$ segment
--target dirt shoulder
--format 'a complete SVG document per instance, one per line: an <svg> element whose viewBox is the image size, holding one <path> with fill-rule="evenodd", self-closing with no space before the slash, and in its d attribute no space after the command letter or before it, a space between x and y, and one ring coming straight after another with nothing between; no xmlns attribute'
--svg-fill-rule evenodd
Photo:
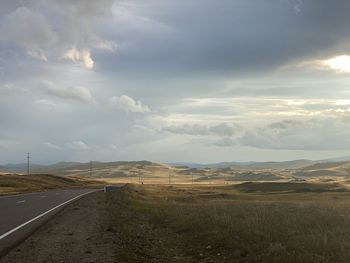
<svg viewBox="0 0 350 263"><path fill-rule="evenodd" d="M10 262L101 262L101 258L109 259L113 258L113 243L110 239L110 234L103 228L106 216L105 197L100 191L89 195L68 206L16 248L0 260L1 263ZM102 262L115 262L112 260Z"/></svg>

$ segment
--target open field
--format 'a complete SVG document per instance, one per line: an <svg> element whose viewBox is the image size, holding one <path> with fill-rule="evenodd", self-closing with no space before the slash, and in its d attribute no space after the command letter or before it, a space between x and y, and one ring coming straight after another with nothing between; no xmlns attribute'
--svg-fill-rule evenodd
<svg viewBox="0 0 350 263"><path fill-rule="evenodd" d="M21 174L0 174L0 195L9 194L14 194L26 192L30 192L43 191L52 189L83 188L92 187L90 188L100 187L104 184L102 181L88 180L90 179L75 177L66 177L56 176L44 174L33 174L28 176Z"/></svg>
<svg viewBox="0 0 350 263"><path fill-rule="evenodd" d="M159 262L348 262L350 255L350 193L348 189L337 184L295 183L243 183L245 184L223 186L177 185L166 186L158 185L129 185L126 189L108 193L97 193L87 197L71 205L0 261L2 262Z"/></svg>

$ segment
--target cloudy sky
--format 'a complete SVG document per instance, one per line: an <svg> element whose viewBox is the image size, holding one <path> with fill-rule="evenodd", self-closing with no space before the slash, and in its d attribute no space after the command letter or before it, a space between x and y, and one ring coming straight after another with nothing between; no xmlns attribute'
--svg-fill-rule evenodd
<svg viewBox="0 0 350 263"><path fill-rule="evenodd" d="M51 163L59 161L90 161L137 160L144 159L162 162L195 162L288 160L304 158L315 159L350 155L350 15L350 0L183 0L1 0L0 5L0 163L25 162L25 153L30 151L35 163Z"/></svg>

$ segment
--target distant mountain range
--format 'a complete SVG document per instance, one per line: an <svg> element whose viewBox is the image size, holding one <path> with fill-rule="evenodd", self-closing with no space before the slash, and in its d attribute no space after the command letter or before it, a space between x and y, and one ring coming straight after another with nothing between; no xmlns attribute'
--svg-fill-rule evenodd
<svg viewBox="0 0 350 263"><path fill-rule="evenodd" d="M18 163L16 164L12 164L0 165L0 171L5 172L11 172L22 173L26 172L27 166L27 164L25 163ZM47 167L45 165L31 164L30 169L39 169L43 167Z"/></svg>
<svg viewBox="0 0 350 263"><path fill-rule="evenodd" d="M172 163L168 164L170 165L178 167L182 166L186 167L203 169L204 168L227 168L229 167L239 169L296 169L315 164L320 161L304 160L292 160L294 161L268 162L225 162L206 164L188 163L184 162Z"/></svg>
<svg viewBox="0 0 350 263"><path fill-rule="evenodd" d="M311 160L303 159L288 161L279 161L257 162L225 162L203 164L184 162L169 163L169 165L178 167L181 166L193 168L201 168L199 169L208 168L228 168L228 167L240 169L298 169L319 163L337 162L350 161L350 155L345 157L334 158L319 160Z"/></svg>

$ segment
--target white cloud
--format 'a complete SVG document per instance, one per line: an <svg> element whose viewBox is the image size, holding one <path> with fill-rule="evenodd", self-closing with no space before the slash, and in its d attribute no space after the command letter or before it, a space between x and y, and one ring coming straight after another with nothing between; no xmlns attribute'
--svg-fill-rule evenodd
<svg viewBox="0 0 350 263"><path fill-rule="evenodd" d="M87 150L91 148L84 142L82 141L74 141L72 142L68 142L64 145L68 148L72 150Z"/></svg>
<svg viewBox="0 0 350 263"><path fill-rule="evenodd" d="M113 150L117 150L118 148L115 144L111 144L110 143L109 148Z"/></svg>
<svg viewBox="0 0 350 263"><path fill-rule="evenodd" d="M301 63L296 64L297 67L302 68L310 68L316 70L324 71L325 70L329 70L341 73L350 73L350 56L345 54L341 55L340 55L328 58L322 58L311 60L302 61ZM294 64L292 64L288 66L294 66Z"/></svg>
<svg viewBox="0 0 350 263"><path fill-rule="evenodd" d="M44 82L43 85L44 85L44 89L46 93L52 96L57 97L62 99L66 99L73 100L85 103L94 103L96 102L89 89L80 86L76 87L64 88L60 88L56 87L53 83L49 82Z"/></svg>
<svg viewBox="0 0 350 263"><path fill-rule="evenodd" d="M220 139L215 142L214 143L215 146L224 147L229 147L236 146L237 144L236 140L234 140L231 138L226 137L221 139Z"/></svg>
<svg viewBox="0 0 350 263"><path fill-rule="evenodd" d="M335 115L332 117L328 116L320 116L316 118L303 120L304 121L286 120L272 123L268 125L247 130L244 136L239 139L239 143L243 145L248 146L265 149L285 150L314 150L318 151L325 150L335 150L348 149L350 146L350 142L348 139L350 135L349 131L350 127L348 123L345 119L343 120Z"/></svg>
<svg viewBox="0 0 350 263"><path fill-rule="evenodd" d="M293 6L294 10L296 13L300 13L301 11L301 7L303 3L303 1L301 0L292 0L294 1Z"/></svg>
<svg viewBox="0 0 350 263"><path fill-rule="evenodd" d="M203 125L195 124L185 124L181 125L172 125L164 127L162 130L165 131L176 134L195 135L208 135L209 133L208 127Z"/></svg>
<svg viewBox="0 0 350 263"><path fill-rule="evenodd" d="M40 110L47 111L55 112L57 109L57 105L53 102L49 100L45 99L38 99L34 101L35 105L37 105Z"/></svg>
<svg viewBox="0 0 350 263"><path fill-rule="evenodd" d="M47 62L46 61L48 60L43 50L39 49L28 49L27 51L27 55L31 56L33 58Z"/></svg>
<svg viewBox="0 0 350 263"><path fill-rule="evenodd" d="M5 85L0 85L0 94L7 94L12 93L15 89L12 85L8 84L3 84Z"/></svg>
<svg viewBox="0 0 350 263"><path fill-rule="evenodd" d="M20 144L20 142L16 140L8 139L0 139L0 149L12 149L18 147Z"/></svg>
<svg viewBox="0 0 350 263"><path fill-rule="evenodd" d="M45 142L45 146L50 149L56 150L60 150L62 148L59 146L49 142Z"/></svg>
<svg viewBox="0 0 350 263"><path fill-rule="evenodd" d="M337 105L341 106L350 105L350 100L348 99L342 99L338 100L334 103Z"/></svg>
<svg viewBox="0 0 350 263"><path fill-rule="evenodd" d="M115 96L111 98L110 99L110 103L118 109L125 112L140 113L147 113L151 111L149 107L148 106L143 104L142 102L138 100L134 100L134 99L126 95L121 95L123 96Z"/></svg>
<svg viewBox="0 0 350 263"><path fill-rule="evenodd" d="M221 137L228 136L232 136L236 135L242 130L240 126L236 124L233 124L221 123L219 124L210 126L199 124L192 124L174 125L163 127L163 129L162 130L176 134L195 135L213 135Z"/></svg>
<svg viewBox="0 0 350 263"><path fill-rule="evenodd" d="M241 130L239 126L237 125L229 125L226 123L220 123L222 124L215 125L210 127L209 129L210 133L217 134L215 135L222 136L232 136L236 134L237 134L237 132Z"/></svg>
<svg viewBox="0 0 350 263"><path fill-rule="evenodd" d="M116 50L117 46L117 44L116 43L112 41L99 39L94 46L95 46L95 48L108 51L112 51L111 52Z"/></svg>
<svg viewBox="0 0 350 263"><path fill-rule="evenodd" d="M29 56L40 60L47 61L44 49L45 49L53 45L58 39L57 33L53 31L52 27L43 15L34 11L33 11L26 7L19 7L13 12L4 17L1 21L0 30L0 39L7 42L12 42L24 48Z"/></svg>
<svg viewBox="0 0 350 263"><path fill-rule="evenodd" d="M111 13L112 7L114 0L103 0L95 2L96 1L48 1L41 4L40 9L34 2L30 1L24 6L21 6L1 18L0 23L0 41L4 43L15 44L23 48L28 56L43 61L47 61L49 57L56 59L64 58L76 62L81 62L85 67L89 69L93 68L94 62L91 55L91 49L98 49L110 52L114 51L118 45L114 41L105 39L98 34L97 29L98 21L100 22ZM72 47L68 50L67 51L67 47ZM103 18L97 20L96 18Z"/></svg>
<svg viewBox="0 0 350 263"><path fill-rule="evenodd" d="M205 137L204 145L214 145L220 147L237 147L241 146L259 149L284 150L317 151L345 150L350 147L350 126L349 122L350 116L350 109L342 110L328 110L312 117L300 117L292 116L294 119L283 119L279 121L271 120L268 124L249 123L243 124L243 123L231 125L226 123L222 123L217 125L193 124L172 125L163 127L161 130L175 134L194 136L212 136L210 137Z"/></svg>
<svg viewBox="0 0 350 263"><path fill-rule="evenodd" d="M63 58L76 62L81 62L87 69L92 69L94 65L94 60L91 55L91 50L98 49L111 52L116 49L117 45L114 41L105 39L97 32L99 23L111 15L112 7L115 0L85 1L78 0L76 1L66 1L68 0L59 1L55 0L57 6L65 15L66 20L63 22L65 30L60 32L66 41L66 46L72 47L64 52Z"/></svg>
<svg viewBox="0 0 350 263"><path fill-rule="evenodd" d="M350 56L346 55L340 55L326 60L322 62L325 64L325 65L334 70L339 72L343 72L350 73Z"/></svg>
<svg viewBox="0 0 350 263"><path fill-rule="evenodd" d="M74 62L82 62L85 67L89 69L92 69L94 65L94 62L91 56L90 50L85 48L80 50L79 51L76 47L72 47L72 48L65 52L65 53L63 56L64 59L66 59L70 60Z"/></svg>

